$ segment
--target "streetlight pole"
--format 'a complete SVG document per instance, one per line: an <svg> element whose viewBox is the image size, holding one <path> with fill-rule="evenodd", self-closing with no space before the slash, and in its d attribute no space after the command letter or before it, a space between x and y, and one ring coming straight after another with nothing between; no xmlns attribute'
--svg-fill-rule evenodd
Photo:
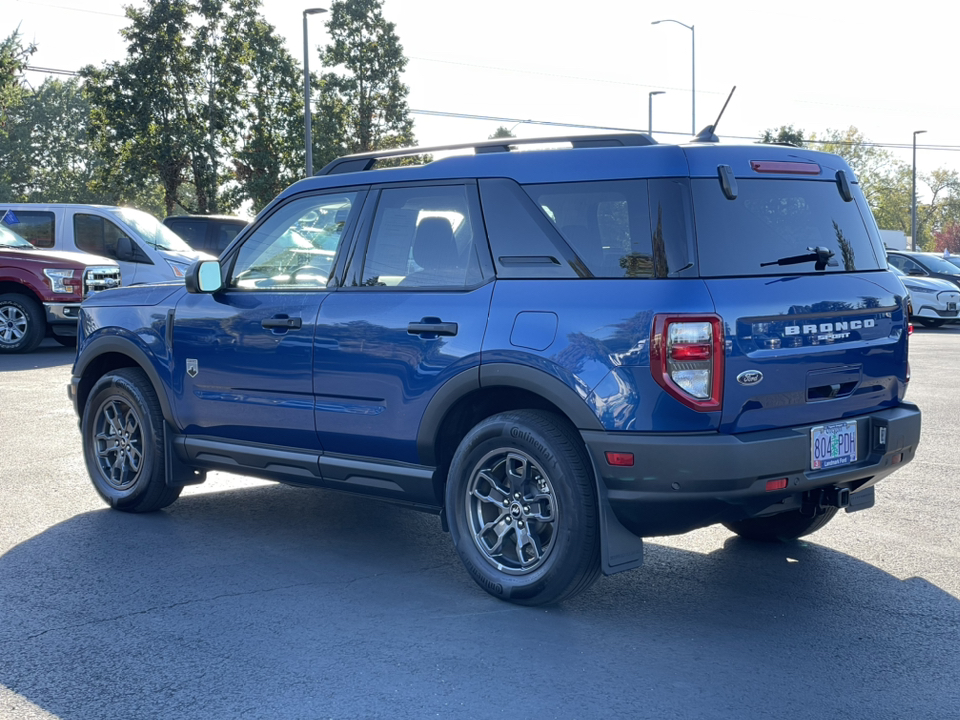
<svg viewBox="0 0 960 720"><path fill-rule="evenodd" d="M308 27L307 19L309 15L327 12L326 8L312 8L303 10L304 71L304 110L306 165L306 177L313 176L312 137L312 119L310 93L309 56Z"/></svg>
<svg viewBox="0 0 960 720"><path fill-rule="evenodd" d="M916 143L917 135L925 133L925 130L913 131L913 151L912 174L911 219L911 243L913 252L917 250L917 243L916 239L917 227L917 211L916 188Z"/></svg>
<svg viewBox="0 0 960 720"><path fill-rule="evenodd" d="M652 91L648 93L648 134L652 137L653 130L652 129L652 102L653 96L661 94L665 94L665 91Z"/></svg>
<svg viewBox="0 0 960 720"><path fill-rule="evenodd" d="M666 22L670 22L675 23L684 27L691 31L691 61L692 83L692 134L696 136L695 102L695 30L693 25L688 25L679 21L671 19L665 19L651 22L654 25Z"/></svg>

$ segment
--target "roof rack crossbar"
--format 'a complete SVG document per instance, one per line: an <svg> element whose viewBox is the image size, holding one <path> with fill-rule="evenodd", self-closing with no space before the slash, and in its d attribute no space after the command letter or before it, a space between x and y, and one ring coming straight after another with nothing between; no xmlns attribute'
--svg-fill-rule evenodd
<svg viewBox="0 0 960 720"><path fill-rule="evenodd" d="M501 138L475 142L426 147L414 147L387 149L343 156L332 161L315 174L318 176L370 170L378 160L397 157L403 157L463 149L473 149L476 154L503 152L509 152L519 145L547 144L569 142L573 148L586 148L628 146L644 146L658 144L650 135L643 133L619 133L612 134L577 135L531 138Z"/></svg>

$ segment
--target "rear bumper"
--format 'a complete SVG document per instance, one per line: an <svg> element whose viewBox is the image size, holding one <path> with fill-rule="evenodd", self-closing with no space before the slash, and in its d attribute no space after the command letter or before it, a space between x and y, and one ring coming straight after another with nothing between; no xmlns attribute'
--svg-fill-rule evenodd
<svg viewBox="0 0 960 720"><path fill-rule="evenodd" d="M585 431L581 432L614 515L626 529L640 537L677 534L708 525L799 509L803 493L821 488L845 488L851 491L851 510L870 505L857 502L857 493L868 490L877 482L914 457L920 436L921 412L916 406L903 402L899 407L843 420L857 420L858 462L834 469L810 471L811 426L801 426L734 435L656 435ZM605 452L634 453L634 467L613 467L607 462ZM787 478L787 489L767 493L766 481Z"/></svg>

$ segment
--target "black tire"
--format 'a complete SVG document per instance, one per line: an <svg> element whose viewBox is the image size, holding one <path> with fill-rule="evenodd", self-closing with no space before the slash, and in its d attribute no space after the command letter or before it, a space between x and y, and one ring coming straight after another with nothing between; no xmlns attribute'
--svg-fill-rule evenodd
<svg viewBox="0 0 960 720"><path fill-rule="evenodd" d="M182 487L167 487L165 480L165 459L162 434L163 418L159 402L147 376L138 368L120 368L105 375L93 386L84 409L81 430L85 463L95 489L110 506L118 510L140 513L156 511L171 504L179 497Z"/></svg>
<svg viewBox="0 0 960 720"><path fill-rule="evenodd" d="M943 319L939 319L920 317L914 319L925 327L933 329L938 328L942 326L947 322Z"/></svg>
<svg viewBox="0 0 960 720"><path fill-rule="evenodd" d="M53 339L61 345L65 347L71 348L75 348L77 345L77 336L75 335L70 336L66 335L58 335L54 334Z"/></svg>
<svg viewBox="0 0 960 720"><path fill-rule="evenodd" d="M565 600L588 588L600 574L598 506L591 467L580 437L565 419L547 411L521 410L498 414L479 423L463 438L452 461L445 492L445 512L455 547L466 569L479 586L495 597L522 605L540 605Z"/></svg>
<svg viewBox="0 0 960 720"><path fill-rule="evenodd" d="M46 321L43 309L33 298L17 293L0 294L0 353L23 353L32 351L42 342L46 333Z"/></svg>
<svg viewBox="0 0 960 720"><path fill-rule="evenodd" d="M837 512L838 508L824 508L822 512L812 517L802 514L800 510L790 511L771 516L756 518L752 518L736 522L724 523L725 527L744 539L768 542L782 542L791 541L818 531L834 518Z"/></svg>

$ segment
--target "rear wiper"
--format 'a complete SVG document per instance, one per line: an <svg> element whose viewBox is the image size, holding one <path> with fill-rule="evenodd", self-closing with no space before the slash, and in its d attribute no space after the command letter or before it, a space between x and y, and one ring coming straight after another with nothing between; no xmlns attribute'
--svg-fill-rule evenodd
<svg viewBox="0 0 960 720"><path fill-rule="evenodd" d="M763 267L774 265L783 266L799 264L810 262L815 262L815 269L822 272L836 253L825 247L819 246L817 247L808 247L809 254L785 257L778 260L759 264Z"/></svg>

